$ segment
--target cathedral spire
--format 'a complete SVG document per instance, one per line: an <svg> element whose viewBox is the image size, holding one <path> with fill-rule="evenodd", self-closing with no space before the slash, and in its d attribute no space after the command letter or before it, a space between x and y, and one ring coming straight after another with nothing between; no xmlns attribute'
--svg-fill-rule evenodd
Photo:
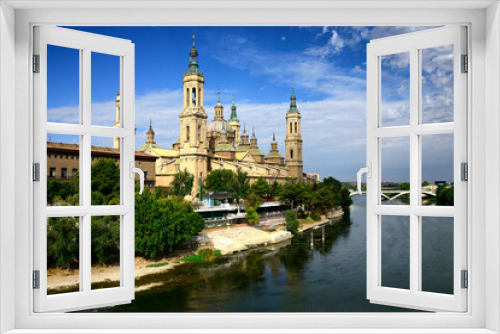
<svg viewBox="0 0 500 334"><path fill-rule="evenodd" d="M252 135L251 139L257 139L255 133L255 127L252 127Z"/></svg>
<svg viewBox="0 0 500 334"><path fill-rule="evenodd" d="M231 108L232 112L231 113L230 121L239 122L237 115L237 108L234 101L234 94L233 97L233 102Z"/></svg>
<svg viewBox="0 0 500 334"><path fill-rule="evenodd" d="M294 93L294 87L292 84L292 93L290 99L290 107L288 111L288 113L299 113L296 102L296 97Z"/></svg>
<svg viewBox="0 0 500 334"><path fill-rule="evenodd" d="M188 68L188 74L199 74L198 64L197 57L198 59L198 54L197 50L195 46L195 37L193 34L193 42L192 47L190 51L190 60Z"/></svg>
<svg viewBox="0 0 500 334"><path fill-rule="evenodd" d="M155 133L152 127L152 120L150 116L150 126L147 132L147 139L145 144L150 146L152 145L156 145L155 138Z"/></svg>

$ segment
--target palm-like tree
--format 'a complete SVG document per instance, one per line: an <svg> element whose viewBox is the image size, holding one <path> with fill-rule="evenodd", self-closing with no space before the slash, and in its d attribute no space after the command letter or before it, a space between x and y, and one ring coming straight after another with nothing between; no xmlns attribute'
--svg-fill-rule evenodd
<svg viewBox="0 0 500 334"><path fill-rule="evenodd" d="M184 169L184 171L179 171L174 177L173 182L172 180L173 193L174 195L178 195L184 197L189 194L191 194L192 189L193 185L194 177L191 173L189 173L187 169Z"/></svg>
<svg viewBox="0 0 500 334"><path fill-rule="evenodd" d="M231 186L231 193L235 200L236 200L238 209L238 213L240 213L240 200L247 197L249 192L250 186L248 175L248 173L241 170L239 167L234 175L233 173L233 178Z"/></svg>

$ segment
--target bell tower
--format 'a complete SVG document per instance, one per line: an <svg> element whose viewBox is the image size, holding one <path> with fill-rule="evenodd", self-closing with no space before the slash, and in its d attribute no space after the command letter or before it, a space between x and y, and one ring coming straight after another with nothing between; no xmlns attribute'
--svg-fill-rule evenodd
<svg viewBox="0 0 500 334"><path fill-rule="evenodd" d="M290 100L290 107L286 115L286 127L287 125L285 142L286 148L286 166L289 170L289 175L300 180L302 179L303 175L302 141L301 130L301 115L297 108L296 99L292 85L292 92Z"/></svg>
<svg viewBox="0 0 500 334"><path fill-rule="evenodd" d="M186 169L194 176L192 196L197 196L199 192L199 179L203 179L207 176L208 154L208 145L206 133L206 121L209 116L205 113L203 96L204 92L204 75L199 71L198 62L198 53L195 44L195 36L193 36L193 43L189 54L190 58L188 69L183 78L184 104L182 110L179 116L180 120L180 151L179 155L180 165L180 171Z"/></svg>
<svg viewBox="0 0 500 334"><path fill-rule="evenodd" d="M234 94L233 96L233 102L231 108L231 116L229 120L229 123L234 130L235 132L234 145L235 149L239 144L240 140L240 125L239 120L237 114L237 108L234 101Z"/></svg>

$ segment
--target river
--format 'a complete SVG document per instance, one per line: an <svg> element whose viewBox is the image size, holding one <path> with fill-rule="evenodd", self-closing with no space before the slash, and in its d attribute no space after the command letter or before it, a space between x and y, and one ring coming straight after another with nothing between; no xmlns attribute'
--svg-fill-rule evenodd
<svg viewBox="0 0 500 334"><path fill-rule="evenodd" d="M371 304L366 298L366 196L354 196L350 215L346 215L338 222L325 226L325 241L322 243L322 229L314 230L314 241L312 247L310 231L295 237L286 244L277 245L274 249L254 249L220 259L213 264L187 263L165 273L138 278L135 285L156 284L152 289L137 292L132 303L99 310L107 312L401 312L413 310ZM405 288L408 283L408 249L408 236L405 227L407 217L392 217L386 223L391 229L383 229L383 238L389 246L383 248L383 268L391 275L383 276L383 285ZM452 284L448 284L453 270L453 263L449 261L437 261L441 265L442 273L427 275L424 283L429 287L449 293L453 291ZM440 238L431 238L439 247L427 247L426 255L431 259L440 259L451 247ZM423 266L436 266L436 261L427 261ZM403 204L395 200L393 204ZM427 229L424 233L433 233Z"/></svg>

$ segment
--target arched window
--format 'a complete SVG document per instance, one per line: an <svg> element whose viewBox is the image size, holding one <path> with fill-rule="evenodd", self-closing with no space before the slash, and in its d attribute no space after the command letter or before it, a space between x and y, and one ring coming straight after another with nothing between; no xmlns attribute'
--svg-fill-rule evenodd
<svg viewBox="0 0 500 334"><path fill-rule="evenodd" d="M297 122L295 122L295 133L297 133Z"/></svg>
<svg viewBox="0 0 500 334"><path fill-rule="evenodd" d="M290 150L290 158L294 159L293 158L293 150Z"/></svg>
<svg viewBox="0 0 500 334"><path fill-rule="evenodd" d="M190 140L190 128L188 125L186 128L186 141L189 142Z"/></svg>
<svg viewBox="0 0 500 334"><path fill-rule="evenodd" d="M293 133L292 123L290 121L290 133Z"/></svg>
<svg viewBox="0 0 500 334"><path fill-rule="evenodd" d="M196 106L196 88L192 88L192 106Z"/></svg>
<svg viewBox="0 0 500 334"><path fill-rule="evenodd" d="M198 142L202 141L201 140L201 128L202 127L198 126Z"/></svg>
<svg viewBox="0 0 500 334"><path fill-rule="evenodd" d="M190 95L189 88L186 88L186 107L190 106L189 105L189 103Z"/></svg>

